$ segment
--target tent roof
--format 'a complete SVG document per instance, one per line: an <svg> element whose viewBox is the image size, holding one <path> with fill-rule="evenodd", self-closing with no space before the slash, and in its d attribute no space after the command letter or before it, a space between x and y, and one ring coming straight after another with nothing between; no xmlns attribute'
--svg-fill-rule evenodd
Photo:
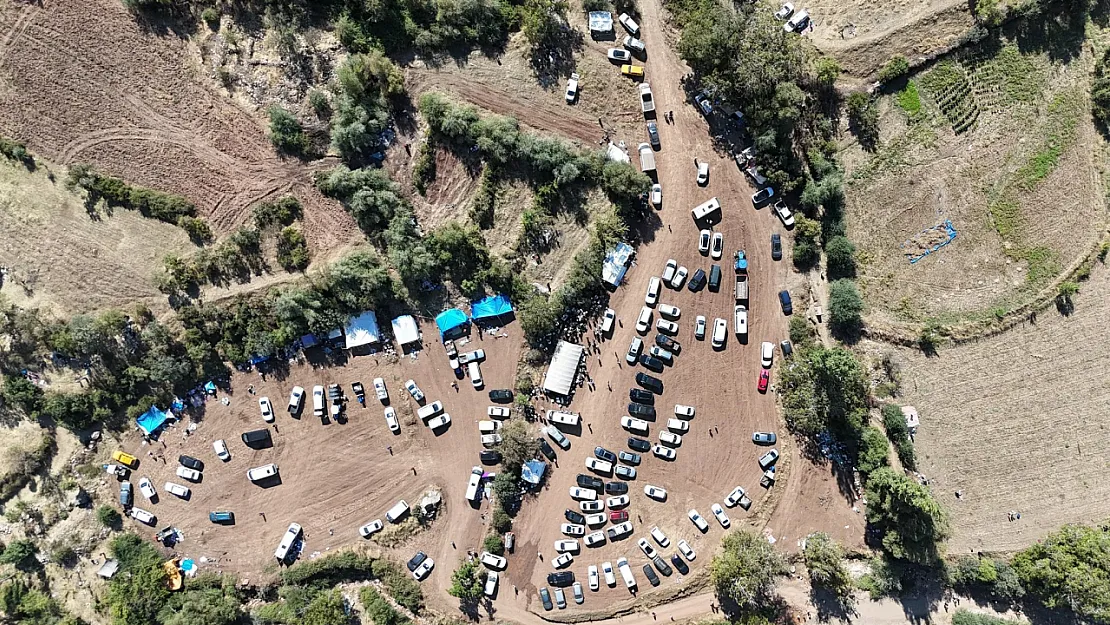
<svg viewBox="0 0 1110 625"><path fill-rule="evenodd" d="M169 419L167 413L152 405L151 408L135 420L137 424L147 435L151 434L160 428L165 421Z"/></svg>
<svg viewBox="0 0 1110 625"><path fill-rule="evenodd" d="M459 327L467 322L467 316L461 309L453 308L440 313L435 319L437 325L442 335L455 328Z"/></svg>
<svg viewBox="0 0 1110 625"><path fill-rule="evenodd" d="M471 303L472 312L471 317L474 319L481 319L495 317L510 313L514 310L513 309L508 297L502 294L496 294Z"/></svg>
<svg viewBox="0 0 1110 625"><path fill-rule="evenodd" d="M578 368L584 354L584 347L564 341L560 341L557 345L551 362L547 370L543 387L545 391L565 396L570 395Z"/></svg>
<svg viewBox="0 0 1110 625"><path fill-rule="evenodd" d="M376 315L374 311L367 311L349 320L345 328L346 340L345 345L348 349L380 341L380 331L377 320Z"/></svg>
<svg viewBox="0 0 1110 625"><path fill-rule="evenodd" d="M588 13L588 21L590 30L604 32L613 30L613 18L611 12L603 11L594 11Z"/></svg>
<svg viewBox="0 0 1110 625"><path fill-rule="evenodd" d="M394 336L400 345L403 345L420 341L420 333L418 325L414 317L410 315L403 315L392 320L392 327Z"/></svg>
<svg viewBox="0 0 1110 625"><path fill-rule="evenodd" d="M531 460L524 463L522 467L521 476L523 480L534 485L538 485L542 479L545 473L547 465L543 462L538 460Z"/></svg>
<svg viewBox="0 0 1110 625"><path fill-rule="evenodd" d="M621 242L614 249L607 254L602 267L602 280L616 287L620 285L627 270L630 257L634 251L628 244Z"/></svg>

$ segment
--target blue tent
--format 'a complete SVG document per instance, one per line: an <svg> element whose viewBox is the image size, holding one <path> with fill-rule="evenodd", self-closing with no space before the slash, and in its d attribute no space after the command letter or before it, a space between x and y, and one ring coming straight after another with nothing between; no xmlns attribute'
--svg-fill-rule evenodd
<svg viewBox="0 0 1110 625"><path fill-rule="evenodd" d="M441 313L435 318L436 324L439 329L442 336L466 324L468 320L466 315L463 311L456 308L452 308Z"/></svg>
<svg viewBox="0 0 1110 625"><path fill-rule="evenodd" d="M472 311L471 318L475 320L498 317L513 312L513 309L508 297L501 294L497 294L472 303Z"/></svg>
<svg viewBox="0 0 1110 625"><path fill-rule="evenodd" d="M166 412L159 409L154 405L136 420L139 427L148 435L158 430L169 417Z"/></svg>
<svg viewBox="0 0 1110 625"><path fill-rule="evenodd" d="M521 476L524 481L537 486L541 481L545 473L547 465L543 462L538 460L531 460L524 463Z"/></svg>

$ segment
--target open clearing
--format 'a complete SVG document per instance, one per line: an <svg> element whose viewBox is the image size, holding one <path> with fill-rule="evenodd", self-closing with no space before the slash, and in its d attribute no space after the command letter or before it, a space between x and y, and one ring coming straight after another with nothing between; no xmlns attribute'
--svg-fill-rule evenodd
<svg viewBox="0 0 1110 625"><path fill-rule="evenodd" d="M1011 309L1043 289L1095 243L1104 224L1097 135L1091 123L1085 87L1090 59L1082 57L1068 64L1050 63L1046 54L1022 54L1013 43L996 50L973 49L944 60L911 80L908 90L881 99L883 138L875 155L866 154L857 146L844 151L849 183L847 190L849 237L860 249L860 283L870 310L869 323L921 322L927 318L981 318ZM954 241L911 265L909 258L944 240L946 219L958 233Z"/></svg>
<svg viewBox="0 0 1110 625"><path fill-rule="evenodd" d="M1110 271L1100 264L1077 298L1076 312L1068 318L1046 310L1034 324L1027 323L998 336L950 349L940 349L938 357L928 358L915 351L900 351L906 365L903 403L917 406L922 421L916 440L921 472L928 477L935 494L951 513L954 529L948 552L1016 550L1030 545L1064 523L1087 523L1105 520L1110 483L1105 477L1110 446L1110 425L1105 408L1110 397L1110 384L1101 365L1107 352L1105 322L1110 310ZM1010 523L1006 517L1008 511L1021 511L1022 520ZM963 490L963 499L955 499L956 490Z"/></svg>

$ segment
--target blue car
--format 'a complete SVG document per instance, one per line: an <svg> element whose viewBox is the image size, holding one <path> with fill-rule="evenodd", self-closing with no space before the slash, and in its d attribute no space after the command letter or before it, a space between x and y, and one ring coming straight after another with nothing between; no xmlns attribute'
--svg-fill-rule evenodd
<svg viewBox="0 0 1110 625"><path fill-rule="evenodd" d="M783 312L786 315L792 315L792 301L789 292L786 290L781 290L778 295Z"/></svg>

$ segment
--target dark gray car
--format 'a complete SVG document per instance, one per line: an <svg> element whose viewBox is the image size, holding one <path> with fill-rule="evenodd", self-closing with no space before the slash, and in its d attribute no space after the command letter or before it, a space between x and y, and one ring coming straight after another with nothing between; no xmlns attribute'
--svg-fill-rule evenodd
<svg viewBox="0 0 1110 625"><path fill-rule="evenodd" d="M545 610L549 611L553 609L553 605L551 599L549 591L547 588L541 588L539 592L542 604Z"/></svg>
<svg viewBox="0 0 1110 625"><path fill-rule="evenodd" d="M670 576L673 572L671 568L662 557L657 555L652 560L655 566L663 576Z"/></svg>
<svg viewBox="0 0 1110 625"><path fill-rule="evenodd" d="M660 580L658 576L652 568L651 564L645 564L643 567L644 574L648 579L652 586L660 586Z"/></svg>
<svg viewBox="0 0 1110 625"><path fill-rule="evenodd" d="M630 416L654 418L657 415L654 406L637 403L628 403L628 412Z"/></svg>

